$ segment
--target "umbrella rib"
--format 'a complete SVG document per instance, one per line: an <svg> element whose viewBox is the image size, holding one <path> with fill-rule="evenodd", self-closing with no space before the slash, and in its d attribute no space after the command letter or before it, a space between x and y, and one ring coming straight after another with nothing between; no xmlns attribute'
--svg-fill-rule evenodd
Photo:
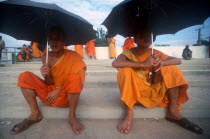
<svg viewBox="0 0 210 139"><path fill-rule="evenodd" d="M38 17L29 22L29 24L30 24L37 20L38 19L40 18Z"/></svg>

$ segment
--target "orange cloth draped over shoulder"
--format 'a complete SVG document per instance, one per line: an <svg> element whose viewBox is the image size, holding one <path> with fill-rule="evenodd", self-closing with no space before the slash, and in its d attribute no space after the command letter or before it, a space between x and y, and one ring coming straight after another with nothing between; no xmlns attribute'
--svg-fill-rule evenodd
<svg viewBox="0 0 210 139"><path fill-rule="evenodd" d="M115 46L116 39L112 38L110 38L109 41L109 49L111 59L112 57L116 57L116 53Z"/></svg>
<svg viewBox="0 0 210 139"><path fill-rule="evenodd" d="M39 49L38 48L38 43L34 42L33 41L32 48L33 53L32 51L33 54L33 57L37 57L35 58L41 57L41 54Z"/></svg>
<svg viewBox="0 0 210 139"><path fill-rule="evenodd" d="M77 44L79 45L75 45L75 51L83 58L84 57L83 52L83 45Z"/></svg>
<svg viewBox="0 0 210 139"><path fill-rule="evenodd" d="M124 43L123 47L123 51L129 49L133 48L134 46L134 42L133 38L127 38Z"/></svg>
<svg viewBox="0 0 210 139"><path fill-rule="evenodd" d="M188 99L188 94L187 90L188 88L188 84L184 78L183 74L182 73L178 67L174 65L170 65L172 66L164 66L156 73L155 78L155 84L151 86L151 80L148 75L149 71L148 69L142 69L124 68L120 68L118 69L119 71L117 76L119 88L120 88L121 95L121 99L131 110L135 103L140 103L146 107L148 108L152 108L156 106L163 107L167 107L168 109L169 103L168 94L166 93L169 88L172 88L180 86L179 92L178 105L177 103L178 111L182 112L181 111L180 104L181 104L185 103ZM138 57L137 57L133 54L131 50L127 50L122 53L124 55L129 59L132 61L137 61L142 62L146 60L150 55L151 57L151 48L149 51L145 53ZM166 60L169 56L157 50L154 50L154 53L158 55L161 60Z"/></svg>
<svg viewBox="0 0 210 139"><path fill-rule="evenodd" d="M90 41L86 43L86 45L85 49L89 57L90 56L96 56L95 47L94 40L90 40Z"/></svg>
<svg viewBox="0 0 210 139"><path fill-rule="evenodd" d="M81 93L81 92L83 88L83 83L85 79L85 74L86 66L81 57L80 55L75 52L70 50L65 50L63 55L51 69L51 73L54 81L54 85L48 85L40 78L34 74L28 71L20 74L19 77L17 86L27 88L34 89L36 93L36 95L40 98L42 102L56 107L67 107L69 106L68 97L68 93ZM58 97L55 102L55 103L52 104L45 100L49 92L60 87L62 91L60 93Z"/></svg>

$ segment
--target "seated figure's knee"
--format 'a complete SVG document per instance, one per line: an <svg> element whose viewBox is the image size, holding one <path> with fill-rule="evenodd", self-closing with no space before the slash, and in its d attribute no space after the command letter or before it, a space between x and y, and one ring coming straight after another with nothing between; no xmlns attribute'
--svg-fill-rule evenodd
<svg viewBox="0 0 210 139"><path fill-rule="evenodd" d="M20 80L26 78L28 78L32 75L34 75L32 72L26 71L21 73L20 74L18 79Z"/></svg>

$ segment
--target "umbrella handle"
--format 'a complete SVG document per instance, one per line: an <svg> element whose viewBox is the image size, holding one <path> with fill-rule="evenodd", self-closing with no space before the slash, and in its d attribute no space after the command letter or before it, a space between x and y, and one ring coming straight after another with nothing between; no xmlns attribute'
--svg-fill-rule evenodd
<svg viewBox="0 0 210 139"><path fill-rule="evenodd" d="M47 39L47 43L46 50L47 48L46 53L46 64L48 64L48 54L49 50L48 41Z"/></svg>

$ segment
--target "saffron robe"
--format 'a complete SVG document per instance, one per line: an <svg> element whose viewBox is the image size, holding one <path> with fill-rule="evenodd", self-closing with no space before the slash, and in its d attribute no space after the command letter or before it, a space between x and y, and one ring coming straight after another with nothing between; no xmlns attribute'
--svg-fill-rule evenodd
<svg viewBox="0 0 210 139"><path fill-rule="evenodd" d="M133 48L134 47L134 43L133 38L128 38L124 41L123 50L123 51L129 49Z"/></svg>
<svg viewBox="0 0 210 139"><path fill-rule="evenodd" d="M95 47L94 40L90 40L90 41L86 43L86 45L85 49L89 57L90 56L96 56Z"/></svg>
<svg viewBox="0 0 210 139"><path fill-rule="evenodd" d="M67 107L69 106L68 97L68 93L81 93L81 92L83 88L83 83L85 79L85 74L86 66L82 59L76 52L69 50L65 50L63 55L51 69L51 73L54 83L53 85L48 85L40 78L34 74L28 71L25 72L20 74L19 77L17 86L27 88L34 89L36 93L36 95L40 98L42 102L56 107ZM53 90L60 87L62 91L59 94L58 98L56 99L55 103L52 104L47 101L46 100L48 93Z"/></svg>
<svg viewBox="0 0 210 139"><path fill-rule="evenodd" d="M110 38L109 41L109 53L111 58L115 58L116 57L116 53L115 46L116 39L112 38Z"/></svg>
<svg viewBox="0 0 210 139"><path fill-rule="evenodd" d="M83 58L84 57L83 52L83 45L77 44L79 45L75 45L75 51Z"/></svg>
<svg viewBox="0 0 210 139"><path fill-rule="evenodd" d="M42 56L41 55L39 48L38 50L38 43L34 42L33 42L32 46L32 50L33 56L34 57L38 58Z"/></svg>
<svg viewBox="0 0 210 139"><path fill-rule="evenodd" d="M117 76L119 88L120 88L121 95L121 99L131 110L135 103L140 103L146 107L151 108L156 107L154 106L165 107L169 107L169 103L168 94L166 93L169 88L172 88L180 86L178 102L177 106L179 111L181 112L180 104L181 104L185 103L188 99L188 94L187 90L188 88L188 84L184 78L183 74L182 73L178 67L174 65L169 65L171 66L164 66L156 73L155 80L155 84L153 85L150 84L149 71L148 69L142 69L124 68L120 68L118 69L119 71ZM143 54L137 58L132 52L131 50L127 50L122 53L124 55L129 59L132 61L141 62L145 61L150 55L151 57L151 50ZM167 55L157 50L154 50L154 53L158 55L161 60L165 60L169 57Z"/></svg>

